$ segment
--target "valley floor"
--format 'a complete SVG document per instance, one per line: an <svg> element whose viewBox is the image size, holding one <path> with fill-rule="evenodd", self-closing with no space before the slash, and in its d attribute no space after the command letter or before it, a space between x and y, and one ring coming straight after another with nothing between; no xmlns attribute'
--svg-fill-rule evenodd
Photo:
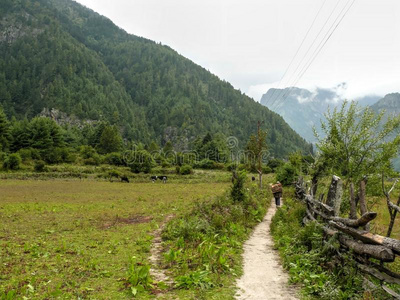
<svg viewBox="0 0 400 300"><path fill-rule="evenodd" d="M0 180L0 297L3 292L15 296L6 299L53 299L61 297L63 299L131 299L125 281L129 265L133 256L139 262L147 263L151 254L152 234L165 220L166 216L173 214L178 216L189 211L196 201L202 201L223 194L228 188L229 182L208 183L134 183L126 184L115 182L88 180Z"/></svg>

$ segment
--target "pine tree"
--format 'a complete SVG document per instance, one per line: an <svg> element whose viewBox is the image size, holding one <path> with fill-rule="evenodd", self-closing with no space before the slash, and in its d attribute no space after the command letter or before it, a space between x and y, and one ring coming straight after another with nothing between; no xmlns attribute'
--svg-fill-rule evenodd
<svg viewBox="0 0 400 300"><path fill-rule="evenodd" d="M0 106L0 151L7 151L9 148L11 140L10 128L10 124L2 108Z"/></svg>
<svg viewBox="0 0 400 300"><path fill-rule="evenodd" d="M99 153L105 154L113 152L117 152L121 150L122 146L122 138L116 126L112 126L106 125L108 126L105 126L103 131L100 137L99 143L97 148L98 148Z"/></svg>

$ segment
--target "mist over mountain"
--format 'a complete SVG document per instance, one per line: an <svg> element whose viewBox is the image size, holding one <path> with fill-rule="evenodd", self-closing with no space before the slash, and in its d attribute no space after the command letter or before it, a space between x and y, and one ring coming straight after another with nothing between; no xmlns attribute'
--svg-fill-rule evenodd
<svg viewBox="0 0 400 300"><path fill-rule="evenodd" d="M155 140L159 145L171 141L182 149L188 148L196 137L209 133L238 137L241 148L256 130L257 121L264 121L264 127L269 133L267 142L273 155L282 157L295 150L309 151L310 147L281 117L234 88L229 84L170 48L141 37L130 35L115 25L108 19L81 5L69 0L2 0L0 6L0 102L9 118L32 118L44 110L56 109L69 116L73 116L82 120L107 121L119 127L125 139L148 143Z"/></svg>
<svg viewBox="0 0 400 300"><path fill-rule="evenodd" d="M319 133L321 121L325 119L324 114L329 110L342 104L344 100L340 94L340 90L346 84L343 84L333 89L329 89L317 88L314 92L304 89L294 87L282 89L270 89L267 93L262 96L260 103L282 116L289 125L306 140L313 143L316 141L313 132L314 125ZM361 106L371 106L379 101L381 97L370 95L357 100Z"/></svg>

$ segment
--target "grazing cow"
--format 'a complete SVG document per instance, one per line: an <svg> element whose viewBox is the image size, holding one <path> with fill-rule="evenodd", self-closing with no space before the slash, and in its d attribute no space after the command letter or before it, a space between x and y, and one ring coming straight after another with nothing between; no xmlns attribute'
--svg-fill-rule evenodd
<svg viewBox="0 0 400 300"><path fill-rule="evenodd" d="M122 175L120 178L121 182L129 183L130 182L128 177L126 175Z"/></svg>
<svg viewBox="0 0 400 300"><path fill-rule="evenodd" d="M149 179L151 179L154 184L155 182L158 178L158 176L151 176L151 178Z"/></svg>
<svg viewBox="0 0 400 300"><path fill-rule="evenodd" d="M253 175L252 178L253 183L256 179Z"/></svg>
<svg viewBox="0 0 400 300"><path fill-rule="evenodd" d="M167 176L161 175L162 176L158 176L158 179L162 180L164 184L165 183L167 182Z"/></svg>

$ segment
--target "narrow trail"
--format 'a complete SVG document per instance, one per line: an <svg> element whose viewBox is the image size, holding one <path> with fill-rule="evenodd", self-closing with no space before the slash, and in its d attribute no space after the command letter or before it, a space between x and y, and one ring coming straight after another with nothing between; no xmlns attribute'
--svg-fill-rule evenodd
<svg viewBox="0 0 400 300"><path fill-rule="evenodd" d="M168 215L165 219L161 224L159 228L153 232L154 240L153 238L152 246L150 251L151 255L149 259L152 266L150 270L150 274L157 283L161 281L168 285L172 284L172 281L163 269L160 268L160 263L162 259L162 239L161 234L166 225L175 215Z"/></svg>
<svg viewBox="0 0 400 300"><path fill-rule="evenodd" d="M263 221L257 226L249 239L244 246L244 275L238 280L237 285L239 289L236 295L236 300L298 300L296 288L288 286L288 275L283 269L280 263L280 259L278 253L273 248L274 243L270 233L270 228L271 220L276 211L274 199Z"/></svg>

